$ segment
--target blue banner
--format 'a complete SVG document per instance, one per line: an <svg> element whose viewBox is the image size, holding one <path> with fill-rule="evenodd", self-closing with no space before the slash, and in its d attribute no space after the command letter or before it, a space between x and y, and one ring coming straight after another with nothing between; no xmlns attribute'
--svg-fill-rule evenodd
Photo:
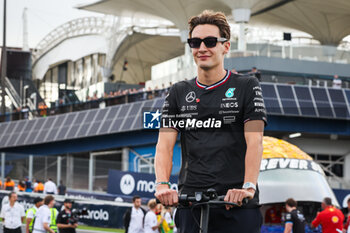
<svg viewBox="0 0 350 233"><path fill-rule="evenodd" d="M143 198L154 198L154 194L156 187L155 176L154 174L142 173L128 172L124 172L117 170L109 170L108 183L108 193L121 195L132 196L137 195ZM177 190L178 188L177 186L178 176L171 176L170 178L171 188Z"/></svg>
<svg viewBox="0 0 350 233"><path fill-rule="evenodd" d="M80 216L79 220L79 224L98 227L123 228L123 216L126 210L131 207L125 206L112 205L104 204L93 204L83 200L78 200L80 201L75 201L72 208L75 209L81 210L86 207L87 211L87 215L83 216ZM18 203L22 205L26 211L34 205L33 202L36 195L27 195L24 193L18 192ZM60 211L62 207L63 203L63 199L61 200L56 200L55 208ZM9 194L2 191L0 194L0 205L3 198ZM43 198L45 195L37 195Z"/></svg>
<svg viewBox="0 0 350 233"><path fill-rule="evenodd" d="M338 201L340 206L342 207L340 208L346 208L347 206L347 200L350 199L350 190L340 189L333 189L333 191Z"/></svg>

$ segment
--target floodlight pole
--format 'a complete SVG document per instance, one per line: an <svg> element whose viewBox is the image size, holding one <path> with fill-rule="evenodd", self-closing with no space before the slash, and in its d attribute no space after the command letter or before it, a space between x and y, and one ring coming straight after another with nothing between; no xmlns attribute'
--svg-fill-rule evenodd
<svg viewBox="0 0 350 233"><path fill-rule="evenodd" d="M1 69L1 83L2 91L1 98L2 96L1 107L1 115L3 115L4 116L6 112L5 99L5 79L7 72L7 59L6 40L6 0L4 0L4 7L3 34L3 43L2 50Z"/></svg>

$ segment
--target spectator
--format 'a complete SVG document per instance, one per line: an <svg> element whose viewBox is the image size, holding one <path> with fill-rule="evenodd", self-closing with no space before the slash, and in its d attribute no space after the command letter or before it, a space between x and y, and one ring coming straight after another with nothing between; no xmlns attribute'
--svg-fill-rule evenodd
<svg viewBox="0 0 350 233"><path fill-rule="evenodd" d="M60 180L60 185L58 187L58 194L61 195L65 195L66 193L66 186L64 185L62 180Z"/></svg>
<svg viewBox="0 0 350 233"><path fill-rule="evenodd" d="M9 203L2 206L0 217L3 219L4 223L4 233L21 233L21 227L22 223L24 220L25 214L23 206L18 203L17 200L18 198L16 193L12 191L9 195Z"/></svg>
<svg viewBox="0 0 350 233"><path fill-rule="evenodd" d="M159 229L161 233L169 233L170 229L171 230L168 225L168 224L164 218L164 213L165 215L164 209L162 204L158 204L156 208L157 221L161 223Z"/></svg>
<svg viewBox="0 0 350 233"><path fill-rule="evenodd" d="M234 74L238 74L237 70L236 69L232 69L231 72Z"/></svg>
<svg viewBox="0 0 350 233"><path fill-rule="evenodd" d="M41 206L38 210L36 215L33 229L33 233L45 233L47 232L52 233L56 233L49 227L51 220L51 215L50 208L53 208L55 203L54 197L50 195L49 195L44 198L44 205Z"/></svg>
<svg viewBox="0 0 350 233"><path fill-rule="evenodd" d="M6 181L4 185L4 189L6 190L13 191L15 186L15 184L13 180L9 177L8 178L7 176Z"/></svg>
<svg viewBox="0 0 350 233"><path fill-rule="evenodd" d="M19 188L17 189L21 192L24 192L26 189L25 182L22 180L20 180L17 187Z"/></svg>
<svg viewBox="0 0 350 233"><path fill-rule="evenodd" d="M274 205L267 209L265 213L265 223L268 224L281 224L281 217L282 213L281 206L277 205Z"/></svg>
<svg viewBox="0 0 350 233"><path fill-rule="evenodd" d="M342 212L332 205L332 201L331 198L327 197L323 200L321 207L322 206L323 211L318 213L316 218L312 221L312 227L316 227L321 224L322 226L323 233L333 233L337 232L341 233L343 228L343 226L344 216Z"/></svg>
<svg viewBox="0 0 350 233"><path fill-rule="evenodd" d="M342 80L338 78L340 77L338 75L334 75L332 86L333 88L340 89L342 88Z"/></svg>
<svg viewBox="0 0 350 233"><path fill-rule="evenodd" d="M125 232L128 233L142 233L143 231L143 223L146 212L141 206L141 198L138 196L134 196L133 199L133 204L134 206L126 211L123 218L124 222Z"/></svg>
<svg viewBox="0 0 350 233"><path fill-rule="evenodd" d="M290 198L291 199L287 199L285 207L286 207L287 213L285 217L285 228L284 233L292 233L290 232L297 233L305 233L305 219L303 214L298 210L297 209L297 203L294 199Z"/></svg>
<svg viewBox="0 0 350 233"><path fill-rule="evenodd" d="M347 201L347 208L343 208L342 211L345 217L344 224L345 222L344 229L348 231L345 232L350 233L350 197Z"/></svg>
<svg viewBox="0 0 350 233"><path fill-rule="evenodd" d="M165 207L164 208L164 212L165 210L164 217L164 218L170 229L168 232L169 233L173 233L175 229L174 221L172 215L172 211L171 207L167 206Z"/></svg>
<svg viewBox="0 0 350 233"><path fill-rule="evenodd" d="M50 177L46 183L45 182L44 189L44 194L57 194L57 187L55 183L53 182L51 178Z"/></svg>
<svg viewBox="0 0 350 233"><path fill-rule="evenodd" d="M32 183L27 176L26 178L25 176L25 182L26 190L24 191L28 192L32 192Z"/></svg>
<svg viewBox="0 0 350 233"><path fill-rule="evenodd" d="M144 233L159 233L159 231L158 229L163 221L163 218L160 219L160 221L157 221L156 210L157 204L155 199L151 199L148 203L149 210L146 215L145 217L144 226Z"/></svg>
<svg viewBox="0 0 350 233"><path fill-rule="evenodd" d="M251 73L250 71L248 74L254 76L259 80L257 81L261 82L261 74L259 70L255 67L252 67Z"/></svg>
<svg viewBox="0 0 350 233"><path fill-rule="evenodd" d="M38 210L43 203L43 199L39 197L38 197L34 199L34 206L31 208L27 210L26 215L26 233L31 233L33 231L33 227L34 219L36 215L37 210Z"/></svg>
<svg viewBox="0 0 350 233"><path fill-rule="evenodd" d="M34 192L41 193L43 193L44 189L44 184L39 180L37 180L37 184L35 185Z"/></svg>

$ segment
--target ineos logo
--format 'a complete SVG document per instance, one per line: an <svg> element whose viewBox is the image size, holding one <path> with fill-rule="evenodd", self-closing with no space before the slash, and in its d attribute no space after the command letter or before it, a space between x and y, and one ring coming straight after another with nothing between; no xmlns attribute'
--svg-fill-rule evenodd
<svg viewBox="0 0 350 233"><path fill-rule="evenodd" d="M195 100L196 96L195 92L193 91L189 92L186 96L186 101L189 103L193 102Z"/></svg>
<svg viewBox="0 0 350 233"><path fill-rule="evenodd" d="M120 188L121 192L127 195L131 194L134 190L135 186L135 182L134 177L129 174L127 174L123 176L120 181Z"/></svg>

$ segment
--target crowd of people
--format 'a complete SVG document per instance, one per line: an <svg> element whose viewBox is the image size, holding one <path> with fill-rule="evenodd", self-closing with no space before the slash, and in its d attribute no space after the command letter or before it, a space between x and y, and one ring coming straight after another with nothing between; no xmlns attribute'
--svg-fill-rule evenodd
<svg viewBox="0 0 350 233"><path fill-rule="evenodd" d="M41 233L45 232L54 233L74 233L79 223L71 217L71 212L73 201L65 198L61 211L58 211L55 207L55 199L53 195L48 195L43 199L39 197L36 197L33 202L33 206L25 212L23 206L17 202L18 197L16 192L9 192L8 198L3 198L0 216L3 222L3 233L22 233L22 223L25 222L25 233Z"/></svg>
<svg viewBox="0 0 350 233"><path fill-rule="evenodd" d="M57 186L52 180L51 178L48 178L46 182L44 183L40 180L34 179L33 181L29 180L29 177L25 177L23 180L19 180L17 186L15 183L11 178L12 177L7 177L3 185L1 179L0 182L0 187L1 187L5 190L19 192L31 192L49 194L61 195L65 195L66 193L66 187L61 180L60 183L58 187Z"/></svg>
<svg viewBox="0 0 350 233"><path fill-rule="evenodd" d="M321 205L322 210L318 211L316 216L311 222L311 227L319 229L321 225L322 233L350 233L350 197L347 201L347 208L339 209L335 207L332 203L332 199L328 197L325 197ZM265 224L272 224L276 225L284 223L284 233L305 233L306 220L303 213L301 209L298 208L297 202L292 198L288 198L284 206L278 206L281 208L272 207L266 210L265 215Z"/></svg>
<svg viewBox="0 0 350 233"><path fill-rule="evenodd" d="M176 233L177 229L175 225L173 216L174 212L173 212L171 207L165 207L161 204L157 204L156 200L154 199L149 200L148 205L148 211L144 210L141 206L141 198L138 196L133 196L133 207L126 211L123 218L124 222L125 232L128 233Z"/></svg>

